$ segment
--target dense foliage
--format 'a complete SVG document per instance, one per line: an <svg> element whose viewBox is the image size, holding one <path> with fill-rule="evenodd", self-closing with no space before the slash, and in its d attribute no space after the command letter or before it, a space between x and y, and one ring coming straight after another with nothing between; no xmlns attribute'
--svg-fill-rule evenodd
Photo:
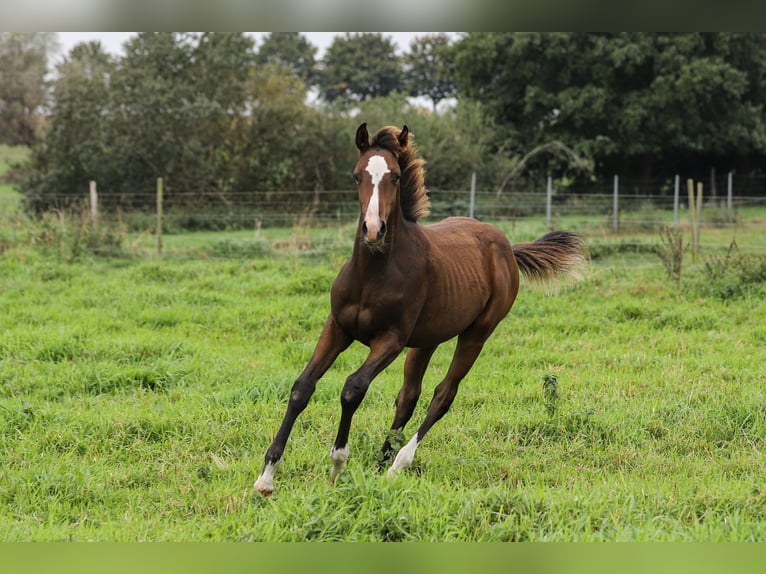
<svg viewBox="0 0 766 574"><path fill-rule="evenodd" d="M643 175L683 168L704 170L715 164L721 169L744 168L766 154L766 34L692 33L471 33L458 43L455 50L462 96L484 101L498 125L497 146L518 151L556 138L585 156L596 159L598 170L608 173L627 169Z"/></svg>
<svg viewBox="0 0 766 574"><path fill-rule="evenodd" d="M408 124L429 164L428 186L439 189L465 189L475 171L483 189L497 189L527 177L536 181L549 174L572 181L619 174L640 178L706 177L712 168L722 173L735 168L739 174L757 171L766 155L766 33L598 33L510 33L426 34L412 42L407 52L398 55L391 38L377 32L339 35L319 61L315 49L301 33L271 33L259 45L246 33L140 33L125 43L123 56L112 57L98 43L77 45L56 67L44 127L21 185L29 207L38 212L83 197L89 180L97 180L103 205L138 206L149 204L156 177L165 178L169 201L198 205L234 202L286 190L303 191L303 203L314 201L319 190L349 189L348 173L354 160L353 133L362 120L374 129L390 124Z"/></svg>

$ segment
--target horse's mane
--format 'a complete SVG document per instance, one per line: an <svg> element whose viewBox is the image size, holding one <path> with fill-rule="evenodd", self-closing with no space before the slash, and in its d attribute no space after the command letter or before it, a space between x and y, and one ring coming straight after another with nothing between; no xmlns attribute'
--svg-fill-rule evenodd
<svg viewBox="0 0 766 574"><path fill-rule="evenodd" d="M381 129L374 134L370 143L370 147L378 147L392 152L397 159L401 172L400 195L400 202L405 219L416 222L429 214L430 203L424 181L425 168L424 170L425 159L419 158L417 149L414 143L412 132L408 136L406 146L401 145L398 138L401 129L393 126L388 126Z"/></svg>

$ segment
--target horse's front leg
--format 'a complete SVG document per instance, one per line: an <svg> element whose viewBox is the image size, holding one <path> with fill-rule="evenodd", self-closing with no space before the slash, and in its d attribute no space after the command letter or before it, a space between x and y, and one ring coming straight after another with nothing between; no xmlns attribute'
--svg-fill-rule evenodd
<svg viewBox="0 0 766 574"><path fill-rule="evenodd" d="M281 461L285 446L295 421L300 413L305 409L316 387L316 383L332 364L341 352L350 345L352 339L335 321L331 314L326 322L312 357L292 388L286 412L280 427L272 443L266 452L264 468L253 485L256 490L265 496L271 495L273 491L273 477L277 466Z"/></svg>
<svg viewBox="0 0 766 574"><path fill-rule="evenodd" d="M344 468L349 455L348 439L353 415L361 403L373 379L391 363L399 354L405 345L397 333L390 333L372 341L370 345L370 352L366 360L358 370L348 377L343 387L340 399L342 409L341 418L336 438L331 451L331 458L333 465L331 472L331 478L333 482Z"/></svg>

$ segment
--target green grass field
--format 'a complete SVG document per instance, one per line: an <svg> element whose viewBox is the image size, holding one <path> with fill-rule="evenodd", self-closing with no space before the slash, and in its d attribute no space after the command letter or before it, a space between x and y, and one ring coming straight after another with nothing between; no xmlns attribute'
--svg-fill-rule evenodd
<svg viewBox="0 0 766 574"><path fill-rule="evenodd" d="M48 223L31 223L14 214L0 214L0 450L0 541L295 541L318 540L371 541L675 541L766 540L766 381L763 349L766 342L766 290L763 282L766 213L754 209L740 219L754 225L706 230L703 240L710 244L696 264L686 254L681 282L670 281L653 249L658 239L650 232L614 237L583 220L559 221L583 232L595 255L586 279L550 293L524 283L515 307L490 340L447 415L419 447L413 468L392 480L375 467L378 451L393 418L393 401L400 385L403 355L373 383L353 422L348 468L333 488L329 480L329 452L339 417L339 393L346 376L364 360L365 347L353 345L321 381L309 407L298 420L277 473L273 497L266 499L250 490L284 410L291 385L309 357L329 308L328 293L337 269L350 251L352 228L168 235L162 259L152 254L153 236L123 236L118 256L106 258L72 247L72 236ZM447 343L435 354L407 438L423 418L432 389L446 370L454 343ZM515 242L543 233L541 221L501 224ZM734 237L747 249L726 259L726 247ZM559 384L555 392L545 392L544 379L554 374Z"/></svg>

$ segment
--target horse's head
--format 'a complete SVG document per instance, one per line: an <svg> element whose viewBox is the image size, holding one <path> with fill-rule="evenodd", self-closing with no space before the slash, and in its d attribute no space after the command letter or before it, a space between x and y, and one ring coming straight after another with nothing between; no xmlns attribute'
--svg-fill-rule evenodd
<svg viewBox="0 0 766 574"><path fill-rule="evenodd" d="M360 152L360 158L354 169L353 175L357 185L362 216L361 231L363 242L372 249L379 251L383 249L388 222L399 205L400 182L402 174L396 154L386 147L371 146L365 122L359 125L356 135L356 145ZM398 145L406 148L409 131L405 125L396 137Z"/></svg>

